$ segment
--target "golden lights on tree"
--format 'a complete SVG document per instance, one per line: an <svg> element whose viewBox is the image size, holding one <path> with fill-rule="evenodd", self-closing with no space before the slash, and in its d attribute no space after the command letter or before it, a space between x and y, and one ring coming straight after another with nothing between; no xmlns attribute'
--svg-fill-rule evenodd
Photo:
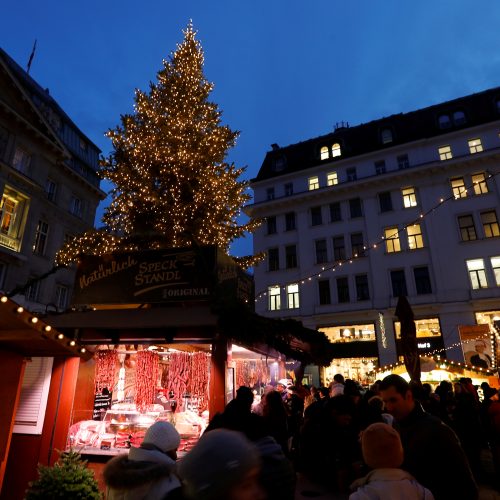
<svg viewBox="0 0 500 500"><path fill-rule="evenodd" d="M216 104L208 100L214 85L207 81L203 72L204 54L190 22L184 32L184 40L163 64L155 83L151 82L148 93L136 89L134 112L121 117L121 124L105 134L111 139L114 151L101 161L100 175L113 182L112 200L103 217L104 229L90 231L68 243L59 251L57 262L67 264L76 260L80 253L100 255L114 251L182 247L196 244L217 246L227 252L231 242L256 228L260 222L252 220L245 224L238 224L237 220L245 203L251 198L247 191L248 182L238 180L245 170L226 162L227 151L234 146L239 133L221 124L221 112ZM241 266L253 265L255 259L248 257L240 259Z"/></svg>

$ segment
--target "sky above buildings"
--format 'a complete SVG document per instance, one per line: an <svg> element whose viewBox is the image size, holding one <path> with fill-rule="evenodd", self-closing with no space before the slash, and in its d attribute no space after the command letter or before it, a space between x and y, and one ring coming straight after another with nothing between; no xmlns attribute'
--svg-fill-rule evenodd
<svg viewBox="0 0 500 500"><path fill-rule="evenodd" d="M422 0L415 2L400 0L342 2L338 0L153 0L146 2L123 0L72 2L26 0L22 2L10 2L2 8L0 46L25 69L36 38L37 46L30 73L42 87L46 87L77 125L106 155L112 146L103 133L118 124L120 115L132 111L134 88L146 90L162 63L182 40L182 31L191 18L205 53L205 75L215 86L211 98L223 112L223 122L241 133L236 146L230 151L229 160L240 166L247 166L246 180L255 177L271 144L287 145L331 132L337 122L347 121L352 126L396 113L410 111L500 85L500 3L493 0ZM237 256L252 253L251 237L233 244L232 253ZM107 192L110 186L103 182L102 188ZM96 223L102 214L101 205Z"/></svg>

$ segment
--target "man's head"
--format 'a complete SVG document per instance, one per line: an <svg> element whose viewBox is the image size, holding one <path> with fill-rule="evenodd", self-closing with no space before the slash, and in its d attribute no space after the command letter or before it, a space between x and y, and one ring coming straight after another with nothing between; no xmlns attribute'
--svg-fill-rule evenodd
<svg viewBox="0 0 500 500"><path fill-rule="evenodd" d="M387 412L391 414L396 420L401 420L407 417L414 408L415 407L415 403L411 389L407 381L398 375L393 374L384 378L380 384L380 395L384 401Z"/></svg>
<svg viewBox="0 0 500 500"><path fill-rule="evenodd" d="M486 342L483 340L477 340L475 344L475 350L480 353L483 354L486 349Z"/></svg>
<svg viewBox="0 0 500 500"><path fill-rule="evenodd" d="M335 382L339 383L344 384L344 378L342 374L336 374L333 378Z"/></svg>

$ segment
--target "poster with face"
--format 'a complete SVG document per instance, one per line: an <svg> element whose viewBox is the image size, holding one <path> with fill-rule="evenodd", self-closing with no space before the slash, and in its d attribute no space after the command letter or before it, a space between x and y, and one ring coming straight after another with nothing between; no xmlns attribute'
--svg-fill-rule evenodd
<svg viewBox="0 0 500 500"><path fill-rule="evenodd" d="M473 325L471 326L460 326L459 329L464 355L465 362L478 368L489 369L493 368L493 352L490 335L489 325Z"/></svg>

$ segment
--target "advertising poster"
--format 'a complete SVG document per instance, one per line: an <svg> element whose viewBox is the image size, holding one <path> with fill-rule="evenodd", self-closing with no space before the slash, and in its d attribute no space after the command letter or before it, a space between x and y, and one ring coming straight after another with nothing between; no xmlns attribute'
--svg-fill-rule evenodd
<svg viewBox="0 0 500 500"><path fill-rule="evenodd" d="M493 368L493 352L491 342L489 325L473 325L459 326L459 332L463 349L465 362L478 368L489 369Z"/></svg>

